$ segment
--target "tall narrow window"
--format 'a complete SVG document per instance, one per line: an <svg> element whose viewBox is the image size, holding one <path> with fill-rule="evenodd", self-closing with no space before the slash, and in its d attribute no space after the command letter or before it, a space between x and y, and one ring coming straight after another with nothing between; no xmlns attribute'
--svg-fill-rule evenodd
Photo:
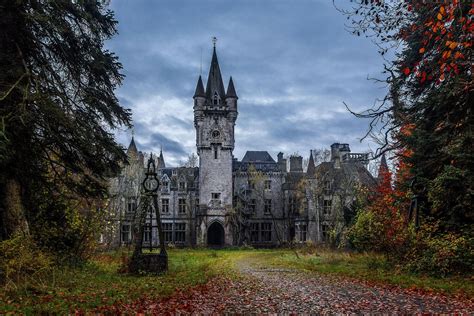
<svg viewBox="0 0 474 316"><path fill-rule="evenodd" d="M131 232L130 225L128 224L123 224L121 228L121 238L123 243L129 243L131 239Z"/></svg>
<svg viewBox="0 0 474 316"><path fill-rule="evenodd" d="M271 242L272 240L272 223L261 223L261 241L264 242Z"/></svg>
<svg viewBox="0 0 474 316"><path fill-rule="evenodd" d="M270 190L271 188L271 180L265 180L264 187L266 190Z"/></svg>
<svg viewBox="0 0 474 316"><path fill-rule="evenodd" d="M330 215L331 213L332 204L332 200L323 200L323 214L326 215Z"/></svg>
<svg viewBox="0 0 474 316"><path fill-rule="evenodd" d="M216 145L214 148L214 159L218 159L218 149Z"/></svg>
<svg viewBox="0 0 474 316"><path fill-rule="evenodd" d="M214 94L213 101L213 105L218 105L219 103L219 97L216 91Z"/></svg>
<svg viewBox="0 0 474 316"><path fill-rule="evenodd" d="M186 224L184 223L175 223L175 233L174 231L175 237L175 242L180 243L184 243L186 240Z"/></svg>
<svg viewBox="0 0 474 316"><path fill-rule="evenodd" d="M264 214L271 214L272 210L272 200L270 199L265 199L264 210Z"/></svg>
<svg viewBox="0 0 474 316"><path fill-rule="evenodd" d="M186 213L186 199L179 199L178 203L179 209L179 213L182 214Z"/></svg>
<svg viewBox="0 0 474 316"><path fill-rule="evenodd" d="M251 214L255 214L256 210L256 199L250 199L249 204L249 210L253 213Z"/></svg>
<svg viewBox="0 0 474 316"><path fill-rule="evenodd" d="M164 238L164 240L166 243L174 241L172 240L173 230L172 223L162 223L162 227Z"/></svg>
<svg viewBox="0 0 474 316"><path fill-rule="evenodd" d="M258 242L259 240L259 223L251 223L250 230L250 238L251 242Z"/></svg>
<svg viewBox="0 0 474 316"><path fill-rule="evenodd" d="M162 213L169 213L169 199L162 199Z"/></svg>

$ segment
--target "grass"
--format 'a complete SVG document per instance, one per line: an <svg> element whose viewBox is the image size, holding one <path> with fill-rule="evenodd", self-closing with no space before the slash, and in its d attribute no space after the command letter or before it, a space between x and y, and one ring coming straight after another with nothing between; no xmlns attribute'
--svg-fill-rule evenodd
<svg viewBox="0 0 474 316"><path fill-rule="evenodd" d="M371 254L355 254L319 249L308 251L304 249L299 252L299 258L296 257L293 251L286 249L262 250L246 250L172 249L169 252L169 272L161 276L132 276L118 273L123 252L101 253L81 267L57 269L45 279L0 289L0 314L14 311L29 314L35 314L45 312L65 313L76 310L91 310L100 306L131 302L143 297L164 297L170 295L177 289L186 289L196 285L205 283L216 276L240 277L234 265L240 260L263 267L277 267L297 269L310 273L332 274L378 282L389 283L406 287L415 287L445 292L449 294L463 293L470 297L474 297L474 286L472 280L459 278L436 278L404 273L389 265L382 256Z"/></svg>
<svg viewBox="0 0 474 316"><path fill-rule="evenodd" d="M169 253L169 271L165 275L159 276L148 275L142 276L134 276L118 273L121 262L122 253L118 252L105 253L98 255L82 267L57 269L45 280L20 285L16 288L11 286L0 293L0 314L14 311L28 314L32 313L49 312L67 313L72 310L90 310L102 305L111 305L118 302L131 302L143 296L154 297L162 297L170 295L177 289L185 289L196 285L205 283L212 278L219 275L235 277L233 264L240 254L229 251L199 250L177 250L171 249Z"/></svg>

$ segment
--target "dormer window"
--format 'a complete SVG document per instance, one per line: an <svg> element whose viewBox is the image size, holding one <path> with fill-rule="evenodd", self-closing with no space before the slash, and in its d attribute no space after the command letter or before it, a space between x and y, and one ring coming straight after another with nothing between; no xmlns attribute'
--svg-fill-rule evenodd
<svg viewBox="0 0 474 316"><path fill-rule="evenodd" d="M215 92L213 98L213 105L218 105L219 103L219 96L217 92Z"/></svg>

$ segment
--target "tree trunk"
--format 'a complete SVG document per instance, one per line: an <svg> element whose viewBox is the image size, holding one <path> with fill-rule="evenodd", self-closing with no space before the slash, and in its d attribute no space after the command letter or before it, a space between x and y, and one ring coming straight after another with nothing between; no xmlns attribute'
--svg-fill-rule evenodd
<svg viewBox="0 0 474 316"><path fill-rule="evenodd" d="M29 234L29 226L25 216L24 209L21 197L21 187L17 180L11 178L6 180L4 188L2 190L2 225L3 223L2 232L2 236L7 239L18 233Z"/></svg>

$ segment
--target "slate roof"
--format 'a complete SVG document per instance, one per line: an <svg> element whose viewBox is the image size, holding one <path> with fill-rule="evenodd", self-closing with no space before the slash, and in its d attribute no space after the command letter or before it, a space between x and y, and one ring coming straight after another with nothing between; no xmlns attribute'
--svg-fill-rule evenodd
<svg viewBox="0 0 474 316"><path fill-rule="evenodd" d="M247 151L242 160L242 162L247 162L245 163L254 162L267 162L276 163L275 161L267 151Z"/></svg>
<svg viewBox="0 0 474 316"><path fill-rule="evenodd" d="M342 163L340 168L334 168L334 162L323 162L316 167L315 174L320 175L329 179L333 181L333 187L336 188L340 186L344 180L353 177L359 182L363 185L371 187L376 185L376 180L370 173L365 166L361 163L356 162Z"/></svg>
<svg viewBox="0 0 474 316"><path fill-rule="evenodd" d="M138 154L138 151L136 145L134 141L134 138L133 135L131 141L127 150L127 154L134 153Z"/></svg>

